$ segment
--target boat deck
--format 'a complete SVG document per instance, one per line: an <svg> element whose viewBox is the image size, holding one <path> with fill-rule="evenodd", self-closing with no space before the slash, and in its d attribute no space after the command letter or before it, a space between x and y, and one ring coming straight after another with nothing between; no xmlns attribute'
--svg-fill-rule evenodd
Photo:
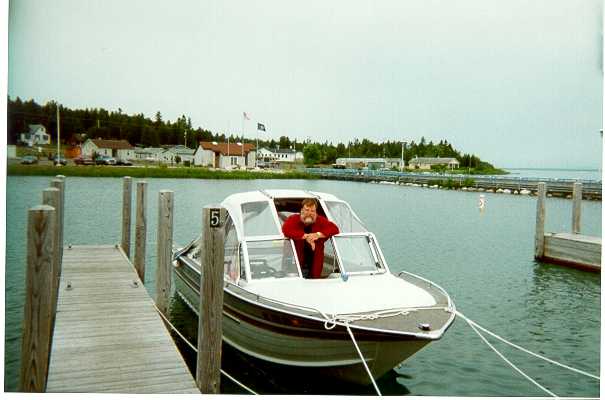
<svg viewBox="0 0 605 400"><path fill-rule="evenodd" d="M200 393L194 380L147 292L130 262L121 250L113 246L76 246L64 250L63 263L46 392L183 393Z"/></svg>

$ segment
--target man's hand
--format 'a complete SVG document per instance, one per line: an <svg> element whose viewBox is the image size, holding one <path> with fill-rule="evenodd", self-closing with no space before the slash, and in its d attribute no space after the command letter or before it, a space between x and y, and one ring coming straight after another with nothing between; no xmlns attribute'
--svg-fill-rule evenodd
<svg viewBox="0 0 605 400"><path fill-rule="evenodd" d="M315 233L311 233L305 234L303 235L303 239L307 241L310 245L313 251L314 249L315 251L315 242L316 240L324 237L324 235L320 232L313 232Z"/></svg>

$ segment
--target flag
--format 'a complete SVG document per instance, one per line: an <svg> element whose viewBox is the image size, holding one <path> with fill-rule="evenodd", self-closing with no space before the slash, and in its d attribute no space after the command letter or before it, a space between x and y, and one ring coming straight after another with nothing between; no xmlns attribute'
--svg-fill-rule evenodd
<svg viewBox="0 0 605 400"><path fill-rule="evenodd" d="M243 112L243 118L247 120L251 120L250 119L246 112Z"/></svg>
<svg viewBox="0 0 605 400"><path fill-rule="evenodd" d="M261 123L258 123L257 126L257 130L261 131L265 131L266 133L265 125Z"/></svg>

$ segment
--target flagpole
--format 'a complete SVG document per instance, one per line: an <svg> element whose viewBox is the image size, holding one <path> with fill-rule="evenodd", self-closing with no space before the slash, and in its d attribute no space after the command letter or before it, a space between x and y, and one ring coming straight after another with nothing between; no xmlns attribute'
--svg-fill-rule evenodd
<svg viewBox="0 0 605 400"><path fill-rule="evenodd" d="M60 113L59 104L57 104L57 110L56 108L57 114L57 165L60 166Z"/></svg>
<svg viewBox="0 0 605 400"><path fill-rule="evenodd" d="M244 166L244 170L246 166L246 162L244 156L244 131L245 121L245 117L246 116L242 115L242 152L242 158L244 158L243 162Z"/></svg>

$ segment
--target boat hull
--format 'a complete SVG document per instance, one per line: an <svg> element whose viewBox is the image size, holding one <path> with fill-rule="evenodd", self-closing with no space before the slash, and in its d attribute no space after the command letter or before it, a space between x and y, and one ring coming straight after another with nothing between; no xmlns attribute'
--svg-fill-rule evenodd
<svg viewBox="0 0 605 400"><path fill-rule="evenodd" d="M284 365L317 369L321 373L333 376L341 380L362 384L372 383L370 379L346 327L340 325L332 326L324 321L280 311L272 307L264 307L247 301L229 290L225 290L223 302L223 341L246 354L262 360ZM433 340L409 335L397 335L360 329L352 327L351 332L371 372L372 376L376 379L413 355ZM175 272L175 284L176 292L197 315L199 308L199 276L184 267L176 267Z"/></svg>

